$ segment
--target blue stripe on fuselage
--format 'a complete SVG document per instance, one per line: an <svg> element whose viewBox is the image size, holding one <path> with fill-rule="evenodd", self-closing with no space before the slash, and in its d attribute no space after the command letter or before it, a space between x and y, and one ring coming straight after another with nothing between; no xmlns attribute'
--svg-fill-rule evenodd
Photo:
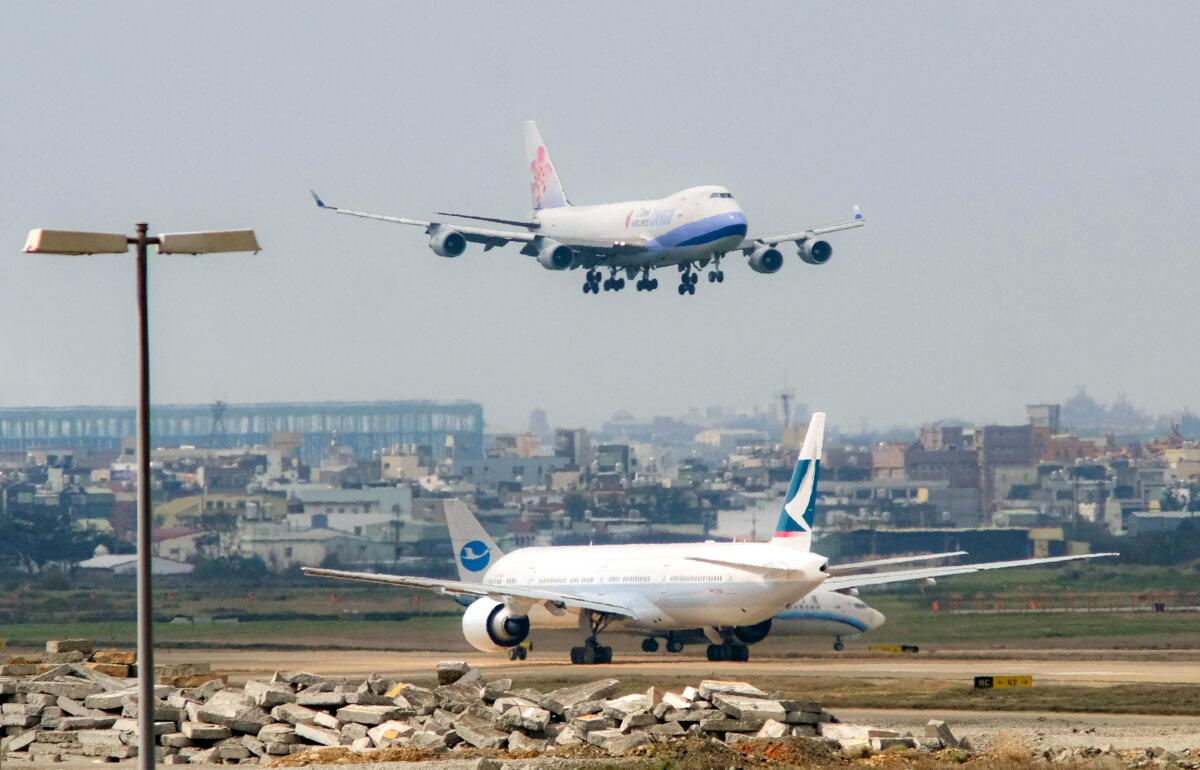
<svg viewBox="0 0 1200 770"><path fill-rule="evenodd" d="M867 625L851 617L830 612L801 610L788 610L778 615L776 619L785 620L818 620L829 621L848 625L860 631L865 632L869 629Z"/></svg>
<svg viewBox="0 0 1200 770"><path fill-rule="evenodd" d="M726 212L690 222L672 230L655 239L648 244L652 248L683 247L701 245L732 236L744 238L748 229L746 217L741 212Z"/></svg>

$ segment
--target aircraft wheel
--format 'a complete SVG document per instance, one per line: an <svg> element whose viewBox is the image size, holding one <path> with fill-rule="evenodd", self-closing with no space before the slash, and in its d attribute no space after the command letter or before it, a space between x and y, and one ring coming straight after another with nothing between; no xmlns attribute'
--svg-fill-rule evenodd
<svg viewBox="0 0 1200 770"><path fill-rule="evenodd" d="M622 278L621 279L617 279L616 284L616 288L618 291L624 289L626 284L626 279Z"/></svg>
<svg viewBox="0 0 1200 770"><path fill-rule="evenodd" d="M657 289L659 285L658 279L651 279L649 283L649 290L652 291Z"/></svg>
<svg viewBox="0 0 1200 770"><path fill-rule="evenodd" d="M740 662L747 662L750 658L748 645L733 645L731 649L732 654L730 659Z"/></svg>
<svg viewBox="0 0 1200 770"><path fill-rule="evenodd" d="M579 665L583 663L583 655L584 649L580 647L572 647L570 651L570 660L572 664Z"/></svg>
<svg viewBox="0 0 1200 770"><path fill-rule="evenodd" d="M657 640L651 637L643 640L641 646L641 647L644 652L651 653L656 652L659 648L659 644Z"/></svg>
<svg viewBox="0 0 1200 770"><path fill-rule="evenodd" d="M668 639L666 646L667 653L680 653L684 648L684 644L676 639Z"/></svg>
<svg viewBox="0 0 1200 770"><path fill-rule="evenodd" d="M724 278L724 274L723 270L718 270L716 274L717 276L716 281L723 284Z"/></svg>
<svg viewBox="0 0 1200 770"><path fill-rule="evenodd" d="M688 294L693 296L696 292L696 285L693 281L687 288Z"/></svg>
<svg viewBox="0 0 1200 770"><path fill-rule="evenodd" d="M716 282L716 274L715 272L711 272L709 273L708 274L708 280L711 284L712 283Z"/></svg>
<svg viewBox="0 0 1200 770"><path fill-rule="evenodd" d="M833 648L834 650L839 652L844 650L844 644L841 639L837 639L834 643Z"/></svg>
<svg viewBox="0 0 1200 770"><path fill-rule="evenodd" d="M707 658L709 661L716 662L724 661L726 659L725 652L725 646L721 645L709 644L706 651Z"/></svg>
<svg viewBox="0 0 1200 770"><path fill-rule="evenodd" d="M685 294L688 290L688 286L684 284L680 284L678 288L678 292L681 296Z"/></svg>
<svg viewBox="0 0 1200 770"><path fill-rule="evenodd" d="M611 647L605 646L595 648L594 662L597 664L611 664L613 652Z"/></svg>
<svg viewBox="0 0 1200 770"><path fill-rule="evenodd" d="M698 273L693 272L689 274L690 278L690 283L694 285L698 283L699 279Z"/></svg>

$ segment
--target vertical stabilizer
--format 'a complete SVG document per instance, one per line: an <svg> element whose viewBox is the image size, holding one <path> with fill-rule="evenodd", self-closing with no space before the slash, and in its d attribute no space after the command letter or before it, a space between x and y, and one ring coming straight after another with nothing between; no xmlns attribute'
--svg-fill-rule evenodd
<svg viewBox="0 0 1200 770"><path fill-rule="evenodd" d="M534 121L525 121L524 126L524 137L527 156L530 165L532 202L534 210L562 207L570 205L566 197L557 172Z"/></svg>
<svg viewBox="0 0 1200 770"><path fill-rule="evenodd" d="M783 506L772 544L805 550L811 549L812 535L824 431L825 415L822 411L812 415Z"/></svg>
<svg viewBox="0 0 1200 770"><path fill-rule="evenodd" d="M470 511L466 504L457 499L451 499L444 502L445 518L450 534L460 581L476 583L481 582L489 567L505 555Z"/></svg>

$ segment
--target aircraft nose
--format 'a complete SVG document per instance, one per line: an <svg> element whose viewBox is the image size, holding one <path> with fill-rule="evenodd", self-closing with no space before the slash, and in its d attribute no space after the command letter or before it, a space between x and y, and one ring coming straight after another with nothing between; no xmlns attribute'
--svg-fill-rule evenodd
<svg viewBox="0 0 1200 770"><path fill-rule="evenodd" d="M877 610L871 609L869 614L868 625L870 630L874 630L883 625L886 621L886 616Z"/></svg>

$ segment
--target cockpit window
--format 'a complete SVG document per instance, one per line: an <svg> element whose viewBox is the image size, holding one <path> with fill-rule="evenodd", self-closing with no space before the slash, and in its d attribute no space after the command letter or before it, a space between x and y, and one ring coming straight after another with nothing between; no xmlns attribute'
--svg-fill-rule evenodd
<svg viewBox="0 0 1200 770"><path fill-rule="evenodd" d="M865 609L866 607L865 603L859 602L854 602L854 607L858 609Z"/></svg>
<svg viewBox="0 0 1200 770"><path fill-rule="evenodd" d="M715 192L710 194L710 198L724 198L729 199L734 198L730 192Z"/></svg>

